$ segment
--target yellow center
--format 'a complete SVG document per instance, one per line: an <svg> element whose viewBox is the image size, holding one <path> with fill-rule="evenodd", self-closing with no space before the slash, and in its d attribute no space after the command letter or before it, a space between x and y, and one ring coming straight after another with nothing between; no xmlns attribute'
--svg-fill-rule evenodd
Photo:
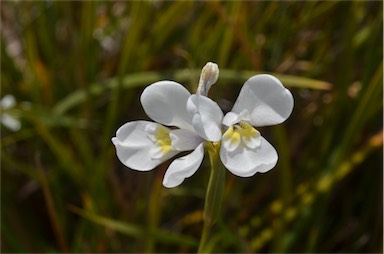
<svg viewBox="0 0 384 254"><path fill-rule="evenodd" d="M160 147L162 155L163 154L164 154L171 150L172 145L171 144L170 131L167 129L163 127L158 127L156 131L155 137L155 143Z"/></svg>
<svg viewBox="0 0 384 254"><path fill-rule="evenodd" d="M223 137L224 140L227 140L232 143L239 143L241 139L241 138L240 134L238 130L233 128L232 124L224 134Z"/></svg>
<svg viewBox="0 0 384 254"><path fill-rule="evenodd" d="M260 133L253 127L248 123L243 121L242 121L234 125L231 125L228 129L223 135L223 140L226 144L227 149L231 150L235 150L240 144L242 140L247 147L254 148L260 145Z"/></svg>
<svg viewBox="0 0 384 254"><path fill-rule="evenodd" d="M242 121L235 125L235 127L244 140L245 141L249 141L253 138L257 138L259 136L259 132L253 127L248 123Z"/></svg>

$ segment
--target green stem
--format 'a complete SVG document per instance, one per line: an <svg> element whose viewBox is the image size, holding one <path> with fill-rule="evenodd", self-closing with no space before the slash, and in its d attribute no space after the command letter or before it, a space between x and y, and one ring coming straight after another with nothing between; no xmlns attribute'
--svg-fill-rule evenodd
<svg viewBox="0 0 384 254"><path fill-rule="evenodd" d="M225 181L225 169L219 163L219 157L220 143L207 143L208 152L210 160L211 168L211 172L206 194L205 204L203 217L204 221L202 236L199 244L198 253L205 253L209 252L208 247L209 238L212 227L219 217L220 215L224 187Z"/></svg>

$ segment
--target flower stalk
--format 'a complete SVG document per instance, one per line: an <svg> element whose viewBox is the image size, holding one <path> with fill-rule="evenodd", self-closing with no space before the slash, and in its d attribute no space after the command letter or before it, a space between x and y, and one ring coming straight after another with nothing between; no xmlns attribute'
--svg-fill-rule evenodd
<svg viewBox="0 0 384 254"><path fill-rule="evenodd" d="M213 226L220 216L225 182L225 170L219 162L220 158L219 154L220 148L220 142L212 143L207 141L206 145L208 152L210 160L211 167L211 171L206 194L204 210L203 217L204 222L202 235L198 249L198 253L205 253L209 252L208 247L209 239L211 230Z"/></svg>

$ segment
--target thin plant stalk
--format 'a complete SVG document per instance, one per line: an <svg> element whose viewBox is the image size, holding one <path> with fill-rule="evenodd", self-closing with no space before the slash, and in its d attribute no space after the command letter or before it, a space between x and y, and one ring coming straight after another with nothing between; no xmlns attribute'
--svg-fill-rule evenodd
<svg viewBox="0 0 384 254"><path fill-rule="evenodd" d="M210 160L211 168L210 178L207 189L204 210L203 218L204 222L202 234L200 242L198 249L198 253L205 253L209 252L209 245L208 247L209 240L213 226L220 216L221 207L222 205L223 193L225 182L225 168L220 164L219 153L220 147L220 143L210 143L210 142L206 144Z"/></svg>

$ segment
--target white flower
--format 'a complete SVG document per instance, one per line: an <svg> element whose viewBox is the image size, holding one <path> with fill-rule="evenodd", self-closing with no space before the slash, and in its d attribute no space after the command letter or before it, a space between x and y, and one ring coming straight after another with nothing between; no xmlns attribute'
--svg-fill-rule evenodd
<svg viewBox="0 0 384 254"><path fill-rule="evenodd" d="M200 94L192 95L181 85L172 81L159 81L145 88L141 96L141 103L147 115L158 123L147 121L135 121L126 123L117 130L116 136L111 139L116 148L118 158L125 165L130 168L141 171L146 171L151 170L163 162L183 151L194 150L189 154L173 161L168 168L163 179L163 186L171 188L179 185L187 178L194 174L200 166L204 156L204 141L219 142L222 136L221 123L223 116L222 111L217 104L207 97ZM209 87L204 89L204 95L208 92L209 88L216 80L212 82L212 77L215 73L203 76L204 70L207 66L203 70L201 80L206 81L201 83L205 85L209 83ZM175 126L180 129L172 129L165 126Z"/></svg>
<svg viewBox="0 0 384 254"><path fill-rule="evenodd" d="M21 124L17 117L5 112L1 112L1 123L9 129L13 131L17 131L21 129ZM12 108L17 104L13 95L6 95L1 99L0 103L0 107L1 111L6 111Z"/></svg>
<svg viewBox="0 0 384 254"><path fill-rule="evenodd" d="M284 122L290 115L293 109L294 102L292 94L281 83L278 79L271 75L264 74L251 77L243 86L237 99L231 111L224 116L223 123L227 128L223 135L220 153L221 160L227 169L237 176L248 177L253 175L258 172L264 173L270 170L276 165L278 158L278 154L272 145L265 139L261 135L253 126L257 127L275 125Z"/></svg>
<svg viewBox="0 0 384 254"><path fill-rule="evenodd" d="M217 81L219 72L217 65L209 62L203 69L196 94L191 95L182 85L172 81L163 81L157 82L145 88L141 96L141 103L147 115L156 122L144 121L137 121L129 122L120 127L112 141L116 148L118 157L123 164L135 170L144 171L150 170L181 152L194 150L189 154L173 161L168 168L163 179L163 186L170 188L180 185L185 179L193 175L201 165L204 155L204 142L221 142L220 157L226 168L236 175L243 177L249 177L258 172L267 172L277 164L278 154L274 148L254 127L273 125L284 122L290 115L293 109L293 96L281 83L277 78L267 74L253 76L243 86L232 110L223 117L223 112L215 102L206 97L211 86ZM165 126L175 126L179 129L171 128ZM221 134L223 126L225 133Z"/></svg>

